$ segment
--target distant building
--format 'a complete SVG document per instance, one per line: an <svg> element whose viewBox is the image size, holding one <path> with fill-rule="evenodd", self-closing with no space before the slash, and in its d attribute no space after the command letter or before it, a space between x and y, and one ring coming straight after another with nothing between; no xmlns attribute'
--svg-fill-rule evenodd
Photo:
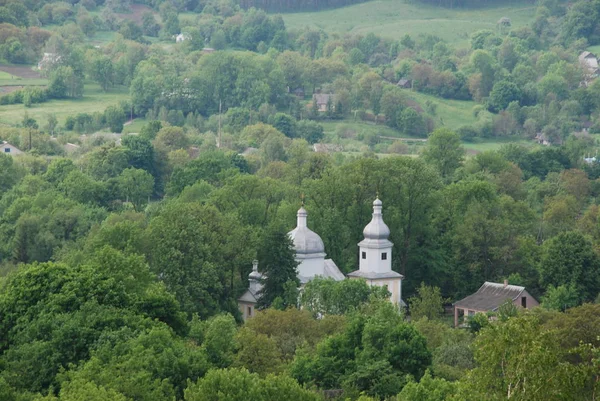
<svg viewBox="0 0 600 401"><path fill-rule="evenodd" d="M315 143L317 144L313 144L313 151L319 153L326 153L339 152L343 151L343 149L342 145L335 144L331 144Z"/></svg>
<svg viewBox="0 0 600 401"><path fill-rule="evenodd" d="M22 154L23 152L19 149L9 143L5 141L3 141L1 146L0 147L0 153L3 153L8 155L15 156Z"/></svg>
<svg viewBox="0 0 600 401"><path fill-rule="evenodd" d="M206 47L202 49L201 53L204 54L210 54L216 51L214 48L213 48Z"/></svg>
<svg viewBox="0 0 600 401"><path fill-rule="evenodd" d="M600 71L598 61L596 55L588 51L584 51L579 55L578 60L581 67L584 73L584 80L582 83L583 86L587 86L596 78L600 75Z"/></svg>
<svg viewBox="0 0 600 401"><path fill-rule="evenodd" d="M253 260L253 269L249 276L249 287L243 295L238 300L238 307L245 321L255 315L255 310L259 297L259 292L262 288L261 280L262 278L262 274L258 272L258 260Z"/></svg>
<svg viewBox="0 0 600 401"><path fill-rule="evenodd" d="M526 291L525 287L513 285L509 285L506 279L503 284L498 283L486 282L478 289L476 293L470 295L454 304L454 320L455 328L459 323L459 318L462 312L465 321L477 313L496 312L501 305L508 300L512 302L515 306L527 309L539 306L539 302Z"/></svg>
<svg viewBox="0 0 600 401"><path fill-rule="evenodd" d="M335 107L335 95L331 94L313 94L313 102L315 102L317 106L318 111L320 112L324 112L328 111L328 106L330 103L332 111Z"/></svg>
<svg viewBox="0 0 600 401"><path fill-rule="evenodd" d="M186 33L181 33L175 36L176 43L179 43L184 41L192 39L190 38L192 37L188 34Z"/></svg>
<svg viewBox="0 0 600 401"><path fill-rule="evenodd" d="M44 53L42 59L39 61L37 66L40 71L46 70L52 68L52 66L60 62L60 61L62 57L56 53L52 53L48 52L49 53Z"/></svg>
<svg viewBox="0 0 600 401"><path fill-rule="evenodd" d="M403 88L410 89L412 86L412 81L408 79L404 78L403 78L399 80L397 84L398 87Z"/></svg>
<svg viewBox="0 0 600 401"><path fill-rule="evenodd" d="M391 294L390 301L396 304L404 305L401 296L401 282L404 276L391 270L392 244L388 239L389 229L382 219L382 202L377 198L373 203L372 221L363 230L364 240L359 243L359 269L349 274L348 278L365 280L369 286L379 286L386 287ZM332 278L338 282L346 278L332 259L326 259L324 244L320 236L307 227L307 212L303 205L297 212L297 227L288 234L293 243L296 253L295 258L299 264L297 270L301 287L316 277ZM258 301L258 294L261 288L260 281L263 277L258 271L258 261L253 261L253 270L249 277L249 288L238 300L239 309L245 319L254 316L255 306Z"/></svg>
<svg viewBox="0 0 600 401"><path fill-rule="evenodd" d="M78 151L79 151L80 147L79 145L67 142L63 147L64 151L68 154L72 154Z"/></svg>

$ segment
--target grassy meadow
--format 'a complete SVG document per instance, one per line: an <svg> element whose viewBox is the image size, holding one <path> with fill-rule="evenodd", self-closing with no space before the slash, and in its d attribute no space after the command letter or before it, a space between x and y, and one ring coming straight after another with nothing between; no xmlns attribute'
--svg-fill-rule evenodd
<svg viewBox="0 0 600 401"><path fill-rule="evenodd" d="M45 123L48 114L55 114L58 120L59 124L64 124L65 119L69 116L79 113L84 113L103 112L106 107L110 105L116 104L120 101L129 99L129 90L125 87L116 87L112 88L107 92L102 91L99 85L86 83L83 97L79 99L69 99L53 100L39 104L34 104L31 108L26 108L23 104L7 105L0 106L0 124L13 126L20 123L25 112L31 117L37 120L40 125Z"/></svg>
<svg viewBox="0 0 600 401"><path fill-rule="evenodd" d="M414 37L420 34L432 34L440 37L450 43L460 46L466 46L471 33L483 29L496 29L496 22L503 17L511 18L513 28L526 25L533 19L535 12L535 5L521 2L507 3L497 6L473 9L451 9L427 5L418 3L410 4L402 0L376 0L337 9L315 12L282 14L288 28L300 29L306 26L322 29L329 33L344 33L348 32L365 34L370 32L393 39L399 39L407 33Z"/></svg>

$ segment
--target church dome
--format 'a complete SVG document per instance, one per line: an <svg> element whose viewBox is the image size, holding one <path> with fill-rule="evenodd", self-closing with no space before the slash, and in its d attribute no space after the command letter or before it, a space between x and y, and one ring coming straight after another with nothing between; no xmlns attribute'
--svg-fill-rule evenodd
<svg viewBox="0 0 600 401"><path fill-rule="evenodd" d="M302 206L297 213L297 227L288 233L289 236L292 240L297 254L316 254L325 253L324 244L320 236L307 227L307 212Z"/></svg>
<svg viewBox="0 0 600 401"><path fill-rule="evenodd" d="M382 202L377 198L373 203L373 210L372 219L368 225L364 228L363 233L365 239L380 240L387 240L390 234L389 228L383 220L382 215Z"/></svg>

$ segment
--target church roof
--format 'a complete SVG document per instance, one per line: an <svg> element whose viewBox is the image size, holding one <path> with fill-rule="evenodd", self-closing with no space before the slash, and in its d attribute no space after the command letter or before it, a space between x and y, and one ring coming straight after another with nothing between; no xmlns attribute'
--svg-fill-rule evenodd
<svg viewBox="0 0 600 401"><path fill-rule="evenodd" d="M403 279L404 276L394 271L385 272L381 273L373 272L368 272L357 270L356 271L349 273L347 277L355 277L372 280L376 279L397 278Z"/></svg>
<svg viewBox="0 0 600 401"><path fill-rule="evenodd" d="M372 219L370 223L364 228L363 233L365 239L374 239L379 240L383 239L385 240L389 238L390 232L389 228L383 220L382 215L382 201L377 198L373 203L373 207L374 211L372 215Z"/></svg>
<svg viewBox="0 0 600 401"><path fill-rule="evenodd" d="M238 299L239 302L253 303L257 303L258 301L258 297L256 293L254 293L249 289L247 290L246 290L244 294L240 297Z"/></svg>
<svg viewBox="0 0 600 401"><path fill-rule="evenodd" d="M327 258L324 262L324 274L319 276L325 278L331 278L337 281L341 281L345 279L345 275L341 272L333 260ZM300 275L299 273L298 277L300 281L301 285L303 285L307 283L315 278L315 276L308 277Z"/></svg>
<svg viewBox="0 0 600 401"><path fill-rule="evenodd" d="M288 233L294 244L294 247L297 255L318 254L325 253L324 244L320 236L307 227L307 213L303 206L298 210L297 217L297 227Z"/></svg>

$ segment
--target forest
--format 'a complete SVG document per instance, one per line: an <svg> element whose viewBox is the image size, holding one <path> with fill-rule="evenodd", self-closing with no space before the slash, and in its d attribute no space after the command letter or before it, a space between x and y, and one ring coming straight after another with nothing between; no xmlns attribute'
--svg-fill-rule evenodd
<svg viewBox="0 0 600 401"><path fill-rule="evenodd" d="M498 21L497 29L472 32L465 48L433 35L405 35L399 40L373 33L328 33L321 29L289 29L279 12L317 10L351 4L343 2L292 3L176 0L135 3L114 0L26 1L0 0L0 144L9 144L23 153L0 152L0 395L1 401L352 400L366 401L595 400L600 392L600 164L596 157L600 130L600 82L578 57L598 44L600 2L540 0L529 26L513 27L509 18ZM286 233L293 229L301 204L308 210L310 228L321 236L327 254L345 274L358 268L358 249L376 197L380 197L393 248L392 269L403 275L402 292L406 309L389 303L387 291L356 280L316 279L299 288L294 248ZM448 308L487 282L504 282L525 287L541 306L527 311L508 302L494 312L475 314L455 329ZM244 322L236 301L247 289L254 259L265 276L257 315ZM441 116L446 100L467 106L469 121L457 123ZM86 100L102 93L102 106L87 107ZM474 151L468 146L492 142L494 147ZM434 3L436 7L474 7L478 5Z"/></svg>

